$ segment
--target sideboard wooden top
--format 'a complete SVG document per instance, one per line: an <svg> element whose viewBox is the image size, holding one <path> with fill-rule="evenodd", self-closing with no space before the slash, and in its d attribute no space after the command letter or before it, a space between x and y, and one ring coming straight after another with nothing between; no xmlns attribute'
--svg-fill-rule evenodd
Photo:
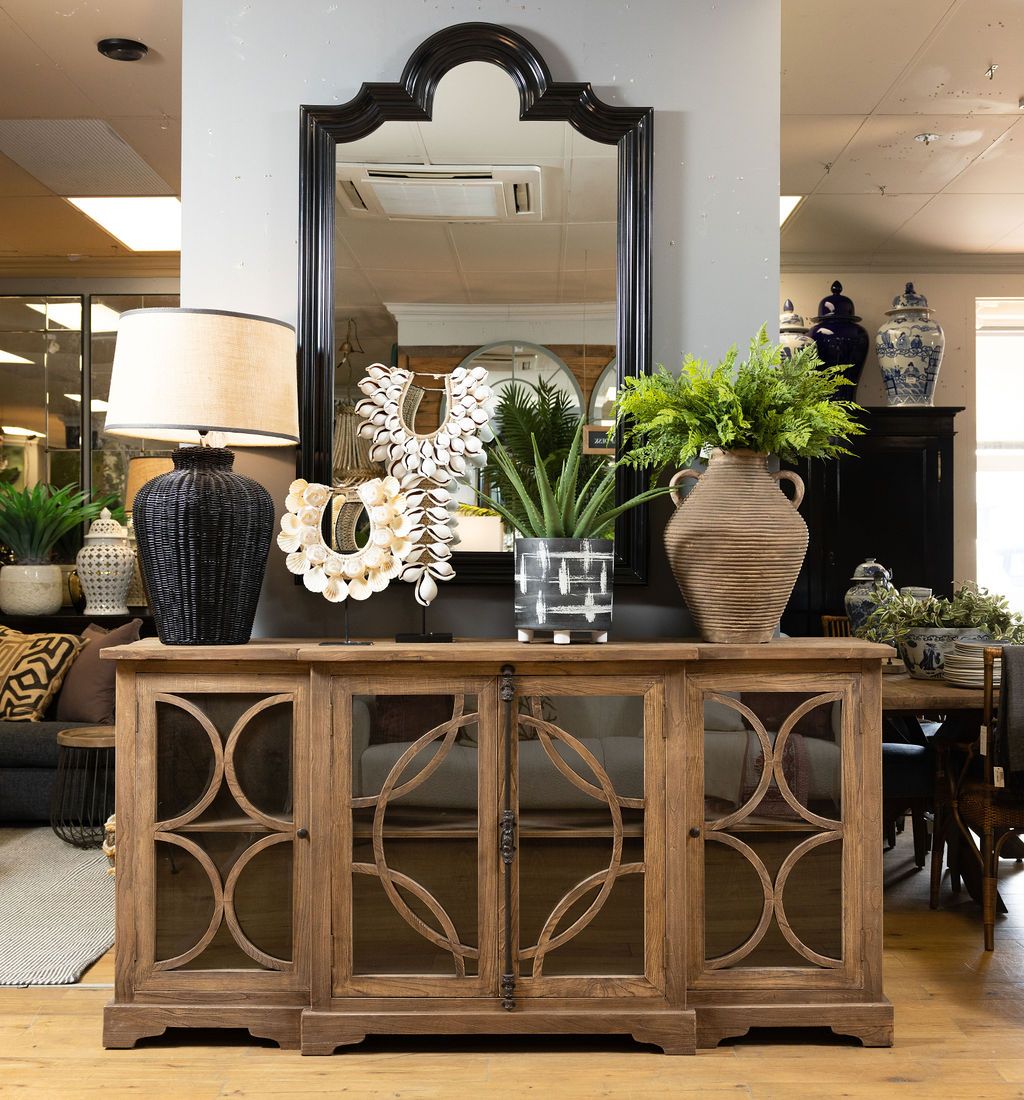
<svg viewBox="0 0 1024 1100"><path fill-rule="evenodd" d="M628 640L597 645L591 644L555 645L548 643L523 644L510 639L459 639L449 644L397 643L388 639L374 639L371 646L319 645L315 639L256 639L245 645L211 646L165 646L156 639L150 638L100 651L103 658L127 661L248 661L346 664L379 662L444 663L502 662L580 664L602 662L700 661L719 660L791 660L854 659L882 661L892 653L888 647L852 638L781 638L765 644L708 643L684 639Z"/></svg>

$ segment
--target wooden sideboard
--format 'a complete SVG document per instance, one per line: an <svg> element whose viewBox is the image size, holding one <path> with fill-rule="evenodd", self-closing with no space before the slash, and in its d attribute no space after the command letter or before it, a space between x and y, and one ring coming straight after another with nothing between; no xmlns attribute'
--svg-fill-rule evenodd
<svg viewBox="0 0 1024 1100"><path fill-rule="evenodd" d="M271 641L224 647L166 647L151 639L103 652L117 662L117 942L115 998L105 1011L104 1045L123 1048L169 1027L243 1027L307 1054L326 1054L374 1033L626 1033L673 1053L688 1053L755 1026L826 1026L875 1046L892 1044L892 1010L882 991L882 902L880 798L881 647L850 639L791 639L754 647L661 641L558 647L487 641L359 647Z"/></svg>

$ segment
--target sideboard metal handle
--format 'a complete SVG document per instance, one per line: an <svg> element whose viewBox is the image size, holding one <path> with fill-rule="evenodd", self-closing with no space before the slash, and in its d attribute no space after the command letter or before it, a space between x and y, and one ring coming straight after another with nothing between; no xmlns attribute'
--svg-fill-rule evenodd
<svg viewBox="0 0 1024 1100"><path fill-rule="evenodd" d="M309 835L309 830L303 827L296 830L296 837L300 839L308 839Z"/></svg>
<svg viewBox="0 0 1024 1100"><path fill-rule="evenodd" d="M689 829L689 836L692 838L699 838L701 835L701 828L694 826Z"/></svg>

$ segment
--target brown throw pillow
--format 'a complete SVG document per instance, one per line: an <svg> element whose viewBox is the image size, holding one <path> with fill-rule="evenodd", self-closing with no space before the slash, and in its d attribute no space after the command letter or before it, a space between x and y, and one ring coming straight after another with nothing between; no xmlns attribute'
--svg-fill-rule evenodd
<svg viewBox="0 0 1024 1100"><path fill-rule="evenodd" d="M40 722L84 642L74 635L52 633L28 634L7 630L0 636L0 720Z"/></svg>
<svg viewBox="0 0 1024 1100"><path fill-rule="evenodd" d="M108 630L96 624L89 624L82 633L84 646L67 675L57 706L57 721L111 724L114 720L116 662L101 660L100 651L110 646L125 644L138 640L140 635L141 620L136 618L119 627Z"/></svg>

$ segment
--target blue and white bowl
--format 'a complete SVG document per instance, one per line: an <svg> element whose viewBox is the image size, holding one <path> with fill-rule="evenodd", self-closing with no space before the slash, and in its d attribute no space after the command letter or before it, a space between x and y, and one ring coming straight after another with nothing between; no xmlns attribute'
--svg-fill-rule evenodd
<svg viewBox="0 0 1024 1100"><path fill-rule="evenodd" d="M899 651L911 676L920 679L943 679L945 674L945 659L956 652L956 642L960 640L983 642L989 640L984 632L973 628L939 627L918 627L910 630L898 644Z"/></svg>

